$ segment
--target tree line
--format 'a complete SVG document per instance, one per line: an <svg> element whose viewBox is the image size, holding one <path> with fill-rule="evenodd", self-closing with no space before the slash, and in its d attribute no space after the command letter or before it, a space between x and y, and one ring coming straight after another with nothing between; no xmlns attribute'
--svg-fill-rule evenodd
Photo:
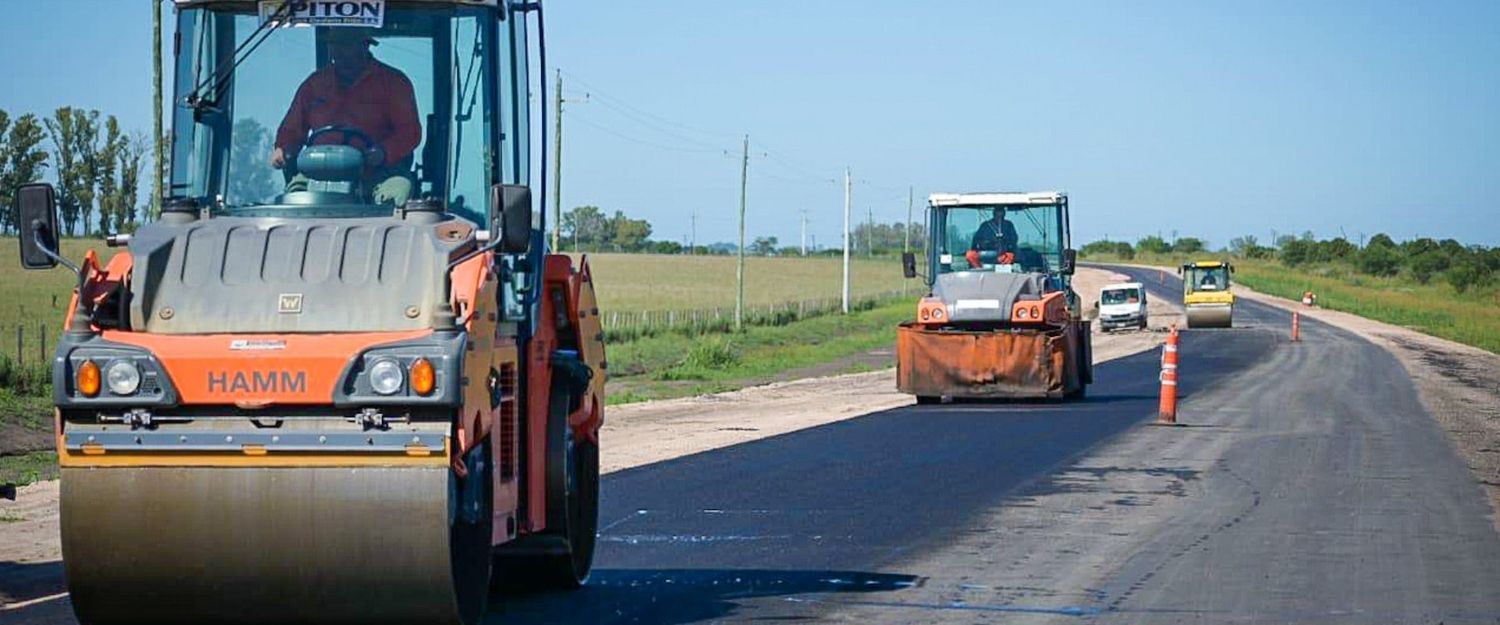
<svg viewBox="0 0 1500 625"><path fill-rule="evenodd" d="M1476 288L1485 288L1500 281L1500 247L1465 245L1454 239L1415 238L1399 243L1384 233L1376 234L1361 246L1342 237L1319 239L1310 232L1304 232L1301 236L1281 235L1270 245L1261 245L1257 237L1250 235L1232 238L1224 252L1242 258L1275 260L1289 267L1342 266L1360 274L1379 277L1404 276L1420 284L1429 284L1441 278L1461 293ZM1189 254L1206 252L1204 241L1194 238L1183 238L1168 242L1155 235L1137 240L1135 246L1128 242L1103 240L1090 243L1079 249L1082 255L1109 255L1129 260L1140 254Z"/></svg>
<svg viewBox="0 0 1500 625"><path fill-rule="evenodd" d="M152 148L147 134L139 132L127 133L113 114L102 118L98 110L62 106L46 118L29 112L13 119L8 111L0 109L0 205L7 208L0 212L0 234L19 233L11 209L14 191L20 184L48 180L55 184L63 235L83 235L132 231L146 217L141 194L141 177L144 161Z"/></svg>
<svg viewBox="0 0 1500 625"><path fill-rule="evenodd" d="M654 227L648 220L633 218L618 210L609 215L597 206L585 205L563 212L560 231L560 246L563 251L717 255L735 254L738 250L736 244L722 242L699 244L652 238ZM867 223L858 225L851 233L851 245L856 253L866 255L895 255L906 249L907 225L897 221L891 224ZM746 254L764 256L801 254L801 245L786 245L777 236L756 236L746 247ZM910 228L910 245L913 250L925 249L925 226L914 222ZM818 250L808 249L809 254L839 253L841 248Z"/></svg>

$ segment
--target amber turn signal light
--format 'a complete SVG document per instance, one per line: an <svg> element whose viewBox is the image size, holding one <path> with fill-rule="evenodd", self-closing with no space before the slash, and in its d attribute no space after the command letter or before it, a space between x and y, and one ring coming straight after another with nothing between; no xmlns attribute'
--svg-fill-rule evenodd
<svg viewBox="0 0 1500 625"><path fill-rule="evenodd" d="M76 387L81 394L88 397L93 397L97 396L101 388L101 374L99 366L91 360L86 360L78 369L76 373Z"/></svg>
<svg viewBox="0 0 1500 625"><path fill-rule="evenodd" d="M432 364L427 358L418 358L412 364L410 370L410 379L411 389L420 396L429 396L435 390L435 372Z"/></svg>

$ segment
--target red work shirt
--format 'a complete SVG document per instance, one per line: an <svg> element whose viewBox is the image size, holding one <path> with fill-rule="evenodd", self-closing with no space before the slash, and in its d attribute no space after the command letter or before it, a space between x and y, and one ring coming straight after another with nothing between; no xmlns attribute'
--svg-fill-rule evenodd
<svg viewBox="0 0 1500 625"><path fill-rule="evenodd" d="M417 112L413 87L408 78L398 70L372 59L364 73L348 87L341 86L332 65L325 66L308 77L299 88L277 133L275 145L290 155L301 148L310 130L329 125L343 125L355 127L369 134L385 151L385 166L393 166L410 156L422 139L422 130ZM337 133L327 133L315 140L314 144L340 144L346 140ZM366 148L357 139L353 139L355 147Z"/></svg>

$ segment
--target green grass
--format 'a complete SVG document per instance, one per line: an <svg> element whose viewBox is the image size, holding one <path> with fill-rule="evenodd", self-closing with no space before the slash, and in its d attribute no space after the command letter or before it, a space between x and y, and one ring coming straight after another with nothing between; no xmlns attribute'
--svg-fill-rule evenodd
<svg viewBox="0 0 1500 625"><path fill-rule="evenodd" d="M625 254L588 254L601 311L631 312L722 308L733 311L736 295L736 258L732 256L700 256ZM746 262L746 305L755 306L840 297L842 259L827 257L747 257ZM914 291L920 286L917 281L905 282L898 258L860 259L851 262L851 291L855 297L902 290L904 284Z"/></svg>
<svg viewBox="0 0 1500 625"><path fill-rule="evenodd" d="M883 304L845 316L833 315L795 322L787 325L751 328L743 332L705 338L668 334L607 346L610 365L610 404L684 396L739 388L814 369L819 375L874 370L870 363L853 359L877 348L894 345L896 325L913 317L914 301L902 300Z"/></svg>
<svg viewBox="0 0 1500 625"><path fill-rule="evenodd" d="M1304 291L1316 292L1319 307L1350 313L1382 322L1405 327L1500 354L1500 288L1473 289L1462 294L1437 278L1425 286L1405 276L1379 277L1360 274L1343 265L1321 265L1293 268L1268 260L1234 259L1234 280L1258 292L1299 301ZM1089 256L1087 262L1122 262L1170 267L1180 264L1185 258L1141 256L1129 261L1102 256ZM1219 258L1224 255L1205 254L1203 258Z"/></svg>
<svg viewBox="0 0 1500 625"><path fill-rule="evenodd" d="M1402 278L1379 278L1325 267L1322 274L1288 268L1275 263L1255 262L1237 266L1236 278L1243 284L1262 293L1297 300L1309 289L1317 294L1319 306L1405 327L1500 354L1500 291L1459 293L1446 283L1422 285Z"/></svg>
<svg viewBox="0 0 1500 625"><path fill-rule="evenodd" d="M23 363L32 364L49 360L65 319L65 311L76 283L76 277L64 267L43 271L27 271L20 267L18 238L8 237L0 240L0 354L14 360L17 356L17 327L24 333L20 355ZM112 255L113 251L104 246L103 242L89 239L66 239L61 243L64 257L76 263L82 260L87 250L94 249L101 255L101 263ZM45 330L47 343L43 346L39 344Z"/></svg>
<svg viewBox="0 0 1500 625"><path fill-rule="evenodd" d="M56 479L59 474L58 460L55 451L41 451L24 454L0 456L0 484L10 484L22 486L35 482Z"/></svg>

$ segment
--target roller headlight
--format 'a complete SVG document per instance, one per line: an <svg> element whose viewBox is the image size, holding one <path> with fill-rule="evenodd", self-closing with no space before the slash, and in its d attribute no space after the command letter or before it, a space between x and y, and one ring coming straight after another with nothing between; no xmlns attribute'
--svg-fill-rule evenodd
<svg viewBox="0 0 1500 625"><path fill-rule="evenodd" d="M405 374L399 362L391 359L381 359L370 366L368 375L371 389L381 395L392 395L401 391L404 383Z"/></svg>
<svg viewBox="0 0 1500 625"><path fill-rule="evenodd" d="M106 382L111 394L122 396L132 395L139 389L142 377L140 369L133 361L125 360L117 360L108 364L105 373Z"/></svg>

